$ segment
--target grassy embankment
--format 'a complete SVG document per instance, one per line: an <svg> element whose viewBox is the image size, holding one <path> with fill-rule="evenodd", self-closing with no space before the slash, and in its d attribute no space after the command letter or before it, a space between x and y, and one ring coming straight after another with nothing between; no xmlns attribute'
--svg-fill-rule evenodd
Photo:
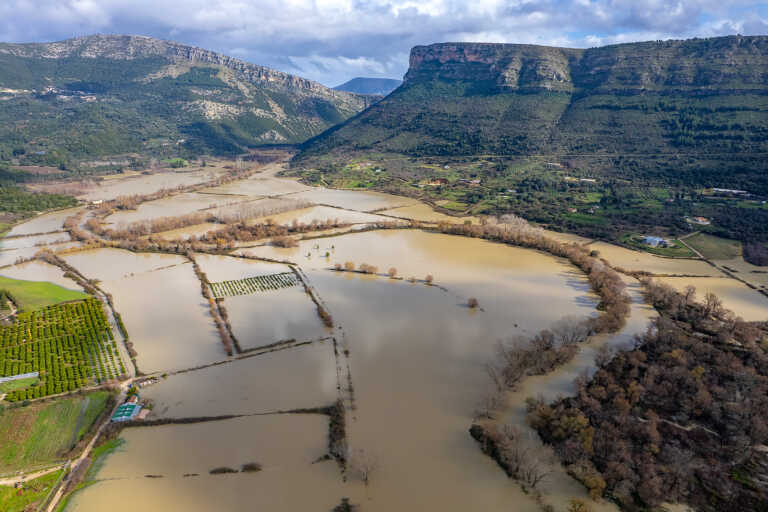
<svg viewBox="0 0 768 512"><path fill-rule="evenodd" d="M75 444L82 439L105 408L109 395L105 390L84 395L47 402L36 402L25 407L9 408L0 408L0 438L3 442L0 446L0 474L45 467L62 461Z"/></svg>
<svg viewBox="0 0 768 512"><path fill-rule="evenodd" d="M736 258L742 254L741 244L739 241L726 239L710 235L704 233L700 233L685 239L685 242L699 252L706 258L714 260L724 260Z"/></svg>
<svg viewBox="0 0 768 512"><path fill-rule="evenodd" d="M41 504L46 498L54 485L61 475L61 471L56 471L24 483L23 489L17 489L11 486L0 486L0 510L7 512L21 512L29 510L37 510L37 506Z"/></svg>
<svg viewBox="0 0 768 512"><path fill-rule="evenodd" d="M67 301L84 299L89 296L82 292L71 290L49 282L43 282L19 280L6 277L0 276L0 288L8 291L19 303L19 307L25 311L32 311L47 306Z"/></svg>

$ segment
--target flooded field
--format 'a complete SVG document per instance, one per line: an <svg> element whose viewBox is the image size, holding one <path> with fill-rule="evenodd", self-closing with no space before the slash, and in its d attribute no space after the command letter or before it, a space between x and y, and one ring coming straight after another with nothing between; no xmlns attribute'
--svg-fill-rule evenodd
<svg viewBox="0 0 768 512"><path fill-rule="evenodd" d="M656 256L649 253L628 249L603 242L596 242L589 245L590 249L599 251L601 258L605 258L613 265L629 271L646 271L655 274L682 275L709 276L722 276L721 272L711 265L702 260L667 258Z"/></svg>
<svg viewBox="0 0 768 512"><path fill-rule="evenodd" d="M71 239L68 233L60 232L62 233L55 233L31 236L26 236L15 238L4 238L0 239L0 251L36 247L41 248L48 245L70 241Z"/></svg>
<svg viewBox="0 0 768 512"><path fill-rule="evenodd" d="M283 225L290 224L294 221L307 224L316 221L337 220L342 223L366 223L384 221L390 221L394 219L378 215L347 210L325 206L315 206L277 214L265 216L254 220L254 222L263 222L270 218L274 223Z"/></svg>
<svg viewBox="0 0 768 512"><path fill-rule="evenodd" d="M484 308L502 309L522 293L531 301L546 300L550 297L575 292L586 293L587 287L581 274L572 267L539 252L512 247L487 241L433 233L417 230L382 230L311 240L301 241L297 248L282 248L267 246L241 250L252 255L296 262L304 268L325 269L350 261L356 264L365 263L378 267L378 272L384 274L393 266L397 271L397 275L406 278L413 276L418 280L423 280L427 274L433 275L435 284L446 286L455 301L463 301L472 296L476 297ZM340 279L358 279L389 281L387 277L374 277L328 271L333 276ZM507 325L526 319L514 309L506 309Z"/></svg>
<svg viewBox="0 0 768 512"><path fill-rule="evenodd" d="M297 193L292 195L293 198L305 200L322 205L326 205L353 210L367 212L390 209L402 206L418 205L418 200L376 192L368 192L344 190L337 190L321 188L312 188L306 191Z"/></svg>
<svg viewBox="0 0 768 512"><path fill-rule="evenodd" d="M31 234L46 233L63 229L63 223L66 218L77 213L81 208L71 208L37 216L18 225L13 227L7 234L9 236L29 235Z"/></svg>
<svg viewBox="0 0 768 512"><path fill-rule="evenodd" d="M452 216L438 212L433 209L428 205L422 203L418 203L413 205L399 207L379 212L384 215L426 222L440 222L463 223L467 220L473 223L477 223L477 219L473 217L462 217Z"/></svg>
<svg viewBox="0 0 768 512"><path fill-rule="evenodd" d="M715 260L714 263L723 268L735 273L739 279L742 279L757 287L768 291L768 268L753 265L745 261L741 256L737 258L728 260Z"/></svg>
<svg viewBox="0 0 768 512"><path fill-rule="evenodd" d="M164 189L192 185L205 182L214 178L221 173L222 169L211 167L201 169L177 171L164 171L146 175L142 174L131 174L127 176L114 176L97 183L82 194L77 198L89 201L98 200L110 200L120 196L152 193Z"/></svg>
<svg viewBox="0 0 768 512"><path fill-rule="evenodd" d="M351 449L362 449L376 457L379 468L367 491L366 510L538 510L538 505L523 494L490 459L482 454L467 432L477 406L490 388L484 365L492 356L495 342L525 331L534 332L552 323L562 314L586 315L594 311L594 303L586 292L586 284L563 264L552 258L537 255L527 258L524 251L498 246L509 250L505 266L501 260L486 274L479 272L475 284L464 282L472 267L462 270L461 258L471 250L463 240L454 242L454 251L445 253L447 264L453 264L456 270L440 282L450 290L472 287L485 311L470 310L457 301L455 296L433 287L318 271L308 273L342 329L349 347L357 408L349 427ZM557 293L544 284L538 290L527 280L539 279L557 286Z"/></svg>
<svg viewBox="0 0 768 512"><path fill-rule="evenodd" d="M86 277L99 279L101 288L113 295L116 309L120 312L138 355L137 360L139 368L145 372L173 370L192 367L226 358L226 354L215 327L207 304L200 292L200 285L190 264L183 257L158 254L136 254L121 250L99 249L65 256L66 261L82 272Z"/></svg>
<svg viewBox="0 0 768 512"><path fill-rule="evenodd" d="M215 231L224 227L224 224L204 223L201 224L185 227L173 230L170 230L157 233L155 236L161 237L167 240L179 239L180 238L185 240L193 236L201 236L211 231Z"/></svg>
<svg viewBox="0 0 768 512"><path fill-rule="evenodd" d="M136 210L125 210L116 212L106 218L104 222L117 226L130 223L164 217L179 216L207 209L242 201L241 199L226 195L205 194L197 193L185 193L140 204Z"/></svg>
<svg viewBox="0 0 768 512"><path fill-rule="evenodd" d="M705 294L711 292L720 298L726 308L730 309L737 315L748 321L768 321L768 297L736 280L728 278L659 278L658 280L666 283L681 291L687 286L691 285L696 287L698 300L703 300Z"/></svg>
<svg viewBox="0 0 768 512"><path fill-rule="evenodd" d="M233 332L243 350L248 350L280 341L291 340L304 341L323 337L328 334L317 314L315 305L299 284L292 287L247 295L225 298L223 303L228 313Z"/></svg>
<svg viewBox="0 0 768 512"><path fill-rule="evenodd" d="M0 267L17 263L17 260L22 259L31 259L42 249L47 247L48 248L55 251L59 251L71 248L79 247L82 244L79 242L63 242L51 245L23 247L15 249L6 249L0 248Z"/></svg>
<svg viewBox="0 0 768 512"><path fill-rule="evenodd" d="M67 512L131 512L136 510L202 512L217 510L308 510L328 511L338 504L344 491L335 461L312 463L325 453L328 427L327 417L319 415L267 415L196 424L127 429L123 434L124 444L108 457L98 476L99 482L77 493L66 508ZM208 474L211 469L224 466L236 469L254 461L263 467L260 472L217 475ZM146 478L145 475L162 475L162 478Z"/></svg>
<svg viewBox="0 0 768 512"><path fill-rule="evenodd" d="M275 178L271 175L281 168L274 166L266 166L263 171L256 174L245 180L240 181L223 185L215 188L205 189L204 192L209 192L221 194L229 194L235 196L276 196L295 193L309 190L312 188L292 180Z"/></svg>
<svg viewBox="0 0 768 512"><path fill-rule="evenodd" d="M336 400L336 374L333 348L330 342L319 343L278 350L245 358L233 362L169 376L142 391L142 396L154 400L153 417L176 418L261 413L327 406Z"/></svg>
<svg viewBox="0 0 768 512"><path fill-rule="evenodd" d="M544 253L481 240L408 229L359 232L302 241L294 249L266 245L237 249L241 254L295 263L333 319L334 328L323 326L314 303L288 265L196 253L195 259L212 283L243 354L228 359L191 264L185 257L104 249L68 254L63 258L113 296L138 355L139 370L169 374L140 392L154 403L151 418L188 418L237 414L251 415L235 419L127 429L122 433L124 444L97 470L97 483L76 493L66 510L79 512L151 510L186 511L231 510L331 510L346 495L364 511L389 512L394 510L489 511L540 511L542 506L505 475L468 434L468 429L492 386L485 370L499 340L533 334L567 316L595 316L597 301L583 274L565 260ZM251 178L193 194L185 194L140 205L139 211L117 213L106 220L117 224L214 208L234 215L242 204L275 212L249 216L282 224L333 219L360 225L392 216L431 222L466 220L439 214L415 200L377 193L315 188L275 176L281 165L270 165ZM663 258L599 242L589 245L615 266L661 274L706 276L658 278L679 288L693 283L702 295L711 290L746 320L768 319L768 299L703 261ZM593 370L595 354L602 345L625 346L646 329L655 312L644 303L638 281L625 276L634 304L626 327L618 334L593 338L572 361L549 375L528 378L508 399L507 422L526 430L524 400L532 395L551 399L574 392L574 378ZM309 414L272 414L277 411L326 406L341 398L347 405L347 438L351 454L365 453L377 468L366 487L351 469L345 481L335 461L316 462L327 452L328 416ZM204 170L110 179L101 188L102 193L130 194L133 187L157 186L164 179L209 179ZM542 489L555 510L566 510L570 497L586 497L585 489L558 466ZM38 263L10 267L13 277L35 276L55 282L65 280L58 269ZM238 468L253 461L262 465L261 472L212 475L209 470L220 467ZM188 236L215 228L211 223L170 231L163 236ZM334 265L377 266L373 274L335 271ZM547 233L558 240L587 244L588 240L571 234ZM738 262L720 262L746 274L754 270ZM279 274L285 279L269 286L255 285ZM617 510L610 504L589 504L598 512ZM0 252L0 256L32 249L22 245ZM221 283L251 279L248 286ZM467 307L469 298L477 299L478 308Z"/></svg>
<svg viewBox="0 0 768 512"><path fill-rule="evenodd" d="M227 311L233 332L243 350L248 350L281 341L293 339L303 341L325 337L327 333L317 314L315 305L300 284L290 287L225 298L223 304ZM238 258L203 255L197 255L197 261L211 282L218 282L286 272L291 272L287 265L260 262Z"/></svg>

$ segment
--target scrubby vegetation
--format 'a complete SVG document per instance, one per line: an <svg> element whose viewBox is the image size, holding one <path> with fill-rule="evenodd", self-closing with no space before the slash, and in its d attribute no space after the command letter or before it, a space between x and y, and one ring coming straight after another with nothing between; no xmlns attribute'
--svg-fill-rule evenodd
<svg viewBox="0 0 768 512"><path fill-rule="evenodd" d="M568 470L585 484L595 498L605 494L630 510L648 509L667 501L688 503L698 510L725 512L768 509L767 489L768 463L763 447L768 441L768 324L746 323L724 308L718 298L710 293L699 303L692 287L681 294L664 285L646 282L648 299L660 313L660 317L633 348L597 362L600 367L591 379L579 379L577 396L548 404L534 400L530 405L530 421L546 442L551 443Z"/></svg>
<svg viewBox="0 0 768 512"><path fill-rule="evenodd" d="M40 372L40 381L35 386L10 392L5 400L12 401L31 399L69 391L115 378L126 372L119 355L116 343L99 300L92 298L84 300L52 306L28 313L19 313L12 325L0 326L0 376L11 376L32 372Z"/></svg>
<svg viewBox="0 0 768 512"><path fill-rule="evenodd" d="M761 266L768 266L768 245L764 245L759 243L745 243L743 250L743 256L745 260L754 265Z"/></svg>

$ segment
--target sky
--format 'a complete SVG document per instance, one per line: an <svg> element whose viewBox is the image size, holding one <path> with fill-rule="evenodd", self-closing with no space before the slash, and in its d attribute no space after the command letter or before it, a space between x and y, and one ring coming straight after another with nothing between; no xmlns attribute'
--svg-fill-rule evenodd
<svg viewBox="0 0 768 512"><path fill-rule="evenodd" d="M172 40L224 53L257 64L303 76L333 87L356 76L401 78L407 70L409 51L413 46L452 41L523 43L576 47L590 47L622 42L728 35L768 35L768 1L724 0L478 0L456 1L452 0L0 0L0 42L46 42L93 34L137 34Z"/></svg>

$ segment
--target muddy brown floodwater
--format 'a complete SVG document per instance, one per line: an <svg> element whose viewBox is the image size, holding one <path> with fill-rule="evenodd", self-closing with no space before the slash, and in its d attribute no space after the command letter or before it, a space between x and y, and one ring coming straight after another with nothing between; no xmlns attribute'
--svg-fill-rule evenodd
<svg viewBox="0 0 768 512"><path fill-rule="evenodd" d="M596 316L596 300L583 274L566 261L544 253L485 241L408 229L351 233L301 241L297 248L283 249L259 243L236 250L242 255L290 261L334 318L332 330L320 323L315 304L301 284L223 298L232 328L246 354L227 357L190 261L178 256L100 249L65 255L66 260L112 295L134 343L141 371L169 374L140 393L154 402L154 419L243 414L247 417L198 423L125 429L122 445L96 468L96 483L75 493L66 510L81 512L151 510L196 512L213 510L330 511L345 495L364 512L407 510L538 512L542 508L481 451L468 432L478 406L492 389L484 367L493 357L496 343L515 335L533 334L566 316ZM275 176L282 166L272 164L248 179L208 190L153 202L109 220L121 222L195 210L216 203L221 210L238 209L226 203L246 201L272 209L276 222L324 220L337 217L344 221L366 223L386 215L431 221L451 220L410 199L375 193L315 188ZM525 424L524 398L540 395L548 399L573 392L575 376L593 371L595 353L601 345L622 346L644 331L655 313L643 303L638 282L626 277L634 303L627 326L618 334L593 338L570 363L548 375L528 378L509 398L503 421L517 426L539 442ZM706 276L699 278L664 278L678 288L688 282L721 295L725 303L747 319L758 318L767 308L763 297L703 261L666 259L601 243L589 245L615 266L655 273ZM324 407L341 398L347 406L347 440L352 453L365 452L375 467L367 486L350 470L344 479L335 462L319 460L327 451L328 417L320 414L284 414L277 411ZM212 283L293 271L289 265L199 254L195 258ZM110 179L86 197L107 197L206 180L210 171ZM552 476L544 484L545 502L565 511L570 497L585 497L585 489L555 464ZM63 221L59 213L14 228L19 233L34 233ZM378 275L333 271L330 267L348 262L378 266ZM210 475L210 469L224 466L236 469L252 461L262 465L262 472ZM12 243L0 262L34 250L30 241ZM210 229L211 224L179 229L179 237ZM42 266L40 273L54 282L64 277ZM559 233L556 238L586 244L589 240ZM37 270L31 265L12 270L22 277ZM615 510L611 504L600 503L595 510ZM481 307L466 307L472 296ZM385 275L393 266L397 279ZM279 214L291 202L294 210ZM53 236L38 241L56 243Z"/></svg>
<svg viewBox="0 0 768 512"><path fill-rule="evenodd" d="M304 494L318 497L309 509L328 510L345 495L367 510L538 510L538 505L509 480L491 459L482 454L467 432L476 407L490 387L483 366L491 358L496 341L522 332L535 332L567 314L594 315L595 301L583 276L565 261L540 253L479 240L415 231L402 230L362 233L325 239L322 243L335 245L340 258L359 258L366 254L372 264L392 264L420 276L433 271L439 286L325 270L313 257L306 273L333 315L337 326L333 335L348 345L355 409L348 413L349 446L376 456L378 469L367 487L354 478L344 483L336 469L324 463L297 471L294 477L280 482L269 481L273 510L295 510L295 489L300 485ZM320 355L325 344L318 343L171 377L143 392L157 400L158 413L166 416L195 415L204 411L258 411L302 405L301 387L322 406L332 397L316 392L335 384L336 368L323 359L306 358L314 351ZM188 510L184 495L171 507L166 483L138 478L106 481L88 488L74 501L71 510L95 511L111 496L127 496L133 491L159 495L156 499L170 510ZM152 428L141 434L147 469L134 470L122 452L109 457L98 478L161 472L148 469L153 456L164 451L164 435L151 436ZM195 426L210 439L257 453L264 440L254 432L230 433L225 442L219 438L220 421ZM259 503L262 474L254 474L252 486L237 487L238 497L220 498L230 504ZM243 263L221 263L223 270L209 275L228 279L249 272ZM469 294L477 297L484 310L472 310L464 305ZM208 453L211 448L189 443L187 451ZM124 449L131 453L134 433L129 429ZM204 257L201 265L216 268L216 260ZM275 379L278 385L259 385L263 378ZM222 476L222 485L234 485L228 476ZM208 488L208 482L220 482L202 479L197 484ZM318 455L307 451L305 461ZM217 397L220 404L205 407ZM268 308L268 301L253 308ZM323 437L327 427L317 428Z"/></svg>

